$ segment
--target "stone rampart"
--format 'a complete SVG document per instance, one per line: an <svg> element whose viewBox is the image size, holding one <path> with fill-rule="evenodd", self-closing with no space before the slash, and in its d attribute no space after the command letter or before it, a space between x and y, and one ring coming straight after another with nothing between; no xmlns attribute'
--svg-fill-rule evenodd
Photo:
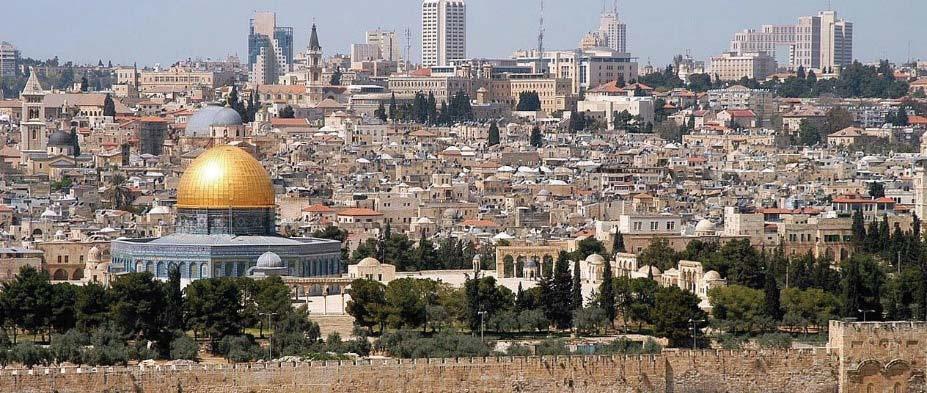
<svg viewBox="0 0 927 393"><path fill-rule="evenodd" d="M830 350L819 349L779 351L668 351L659 355L612 356L504 357L445 359L336 361L303 363L261 363L255 364L95 368L35 368L31 370L0 370L0 392L57 392L61 393L98 392L217 393L222 392L261 393L334 392L352 391L363 392L669 392L677 393L746 392L836 392L839 360Z"/></svg>

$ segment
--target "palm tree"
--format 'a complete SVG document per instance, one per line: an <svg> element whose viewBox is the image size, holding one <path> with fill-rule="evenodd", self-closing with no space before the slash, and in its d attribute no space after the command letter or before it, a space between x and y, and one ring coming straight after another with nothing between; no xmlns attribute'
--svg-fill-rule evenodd
<svg viewBox="0 0 927 393"><path fill-rule="evenodd" d="M121 174L114 174L111 179L108 190L106 192L106 196L112 209L123 210L129 210L131 207L131 194L127 186L125 177Z"/></svg>

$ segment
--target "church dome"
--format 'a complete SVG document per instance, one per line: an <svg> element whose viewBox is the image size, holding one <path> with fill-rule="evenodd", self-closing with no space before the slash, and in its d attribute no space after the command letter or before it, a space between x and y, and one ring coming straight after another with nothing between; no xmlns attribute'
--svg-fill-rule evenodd
<svg viewBox="0 0 927 393"><path fill-rule="evenodd" d="M721 280L721 276L720 275L717 271L711 270L707 272L706 272L703 278L707 281L714 281Z"/></svg>
<svg viewBox="0 0 927 393"><path fill-rule="evenodd" d="M358 266L363 267L377 267L381 264L380 263L377 259L370 257L369 257L362 259L358 264Z"/></svg>
<svg viewBox="0 0 927 393"><path fill-rule="evenodd" d="M186 124L185 135L191 137L209 137L211 127L224 127L239 126L243 124L242 118L238 112L231 108L215 105L210 105L196 111L188 120Z"/></svg>
<svg viewBox="0 0 927 393"><path fill-rule="evenodd" d="M584 260L588 263L595 264L603 264L605 261L603 257L601 255L597 254L591 254Z"/></svg>
<svg viewBox="0 0 927 393"><path fill-rule="evenodd" d="M63 146L67 146L71 145L71 136L68 132L59 129L52 133L49 137L47 145L56 147Z"/></svg>
<svg viewBox="0 0 927 393"><path fill-rule="evenodd" d="M706 219L702 219L696 224L695 231L698 233L707 233L715 231L715 225L711 221Z"/></svg>
<svg viewBox="0 0 927 393"><path fill-rule="evenodd" d="M270 252L266 252L260 256L257 261L256 267L261 268L280 268L284 267L283 261L276 253Z"/></svg>
<svg viewBox="0 0 927 393"><path fill-rule="evenodd" d="M269 175L260 162L244 150L234 146L222 145L208 150L195 159L186 170L180 180L177 193L177 208L223 209L234 208L275 208L275 195Z"/></svg>

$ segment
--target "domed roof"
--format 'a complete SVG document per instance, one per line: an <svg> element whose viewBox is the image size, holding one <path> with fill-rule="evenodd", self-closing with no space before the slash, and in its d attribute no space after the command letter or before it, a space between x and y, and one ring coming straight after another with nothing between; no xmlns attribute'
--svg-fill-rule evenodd
<svg viewBox="0 0 927 393"><path fill-rule="evenodd" d="M644 266L643 266L638 269L638 273L644 274L648 274L648 268L654 276L660 275L662 272L657 267L649 266L651 265L646 265Z"/></svg>
<svg viewBox="0 0 927 393"><path fill-rule="evenodd" d="M59 129L52 133L49 137L47 145L56 147L61 146L67 146L71 145L71 135L66 131Z"/></svg>
<svg viewBox="0 0 927 393"><path fill-rule="evenodd" d="M205 137L209 135L211 127L226 127L239 125L243 124L242 119L239 113L233 109L226 107L215 105L210 105L196 111L188 120L186 124L185 135L192 137Z"/></svg>
<svg viewBox="0 0 927 393"><path fill-rule="evenodd" d="M257 261L256 267L261 268L280 268L284 267L283 261L278 254L271 252L266 252L260 256Z"/></svg>
<svg viewBox="0 0 927 393"><path fill-rule="evenodd" d="M605 262L604 258L601 255L597 254L591 254L584 260L588 263L590 263L601 264Z"/></svg>
<svg viewBox="0 0 927 393"><path fill-rule="evenodd" d="M357 264L357 266L364 267L378 267L381 263L376 259L372 257L368 257L363 259Z"/></svg>
<svg viewBox="0 0 927 393"><path fill-rule="evenodd" d="M195 159L186 170L180 180L177 193L177 208L275 208L275 195L270 178L261 163L244 150L234 146L224 145L208 150Z"/></svg>
<svg viewBox="0 0 927 393"><path fill-rule="evenodd" d="M704 280L722 280L720 275L717 271L711 270L704 274Z"/></svg>
<svg viewBox="0 0 927 393"><path fill-rule="evenodd" d="M701 219L697 224L695 228L696 233L697 232L714 232L715 230L715 224L710 221L706 219Z"/></svg>

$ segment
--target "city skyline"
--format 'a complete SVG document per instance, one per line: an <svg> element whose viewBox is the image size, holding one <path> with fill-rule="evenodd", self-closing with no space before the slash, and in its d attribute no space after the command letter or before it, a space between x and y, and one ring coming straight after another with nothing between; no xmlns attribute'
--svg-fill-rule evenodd
<svg viewBox="0 0 927 393"><path fill-rule="evenodd" d="M255 10L277 11L279 25L294 27L294 48L305 48L313 21L317 22L327 55L350 52L350 43L363 42L365 31L377 29L394 30L404 39L406 27L411 30L413 59L420 62L421 41L420 0L409 0L387 4L364 0L356 7L348 8L283 0L263 3L259 10L242 1L225 2L220 10L214 0L184 5L180 13L171 3L141 4L126 10L123 19L101 19L105 10L121 6L118 0L105 0L86 4L82 25L67 35L36 33L33 27L38 19L49 25L70 22L70 16L56 7L43 7L50 0L40 0L26 4L13 3L7 6L11 13L21 15L0 27L0 39L11 42L21 50L23 56L42 59L55 56L80 63L112 60L116 64L166 65L185 58L223 58L228 55L238 55L244 62L247 54L248 21ZM704 6L692 8L679 0L670 0L660 9L679 10L667 16L655 17L647 4L619 2L619 18L628 25L629 50L642 64L667 64L675 54L689 51L694 57L705 59L726 49L735 32L768 24L794 23L799 16L813 14L828 7L826 3L817 4L791 0L780 3L778 8L759 10L758 5L720 0L709 0ZM869 12L865 1L839 1L832 4L839 16L855 23L854 58L868 63L886 57L896 62L927 57L927 49L910 45L908 38L927 33L927 27L916 24L916 15L927 12L927 4L906 0L895 0L878 14ZM509 57L514 50L536 48L538 2L534 0L515 0L499 4L486 0L468 0L467 57ZM582 36L597 28L602 5L601 0L582 0L578 3L545 3L545 49L567 49L577 47ZM487 26L514 32L500 36ZM159 18L171 18L172 23L158 23ZM363 15L351 10L368 10ZM163 26L177 27L164 32Z"/></svg>

